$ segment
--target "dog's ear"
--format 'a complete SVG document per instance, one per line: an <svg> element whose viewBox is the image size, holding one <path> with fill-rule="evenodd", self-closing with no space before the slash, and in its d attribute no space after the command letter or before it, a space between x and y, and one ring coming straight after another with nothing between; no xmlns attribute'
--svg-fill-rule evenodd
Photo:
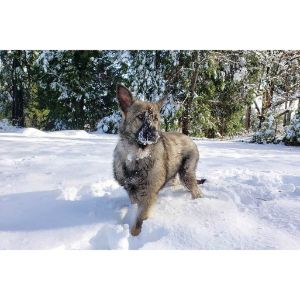
<svg viewBox="0 0 300 300"><path fill-rule="evenodd" d="M164 96L163 98L156 102L159 110L168 102L168 96Z"/></svg>
<svg viewBox="0 0 300 300"><path fill-rule="evenodd" d="M116 89L117 97L121 110L125 113L126 113L129 107L133 104L134 100L132 95L128 88L120 84L118 84Z"/></svg>

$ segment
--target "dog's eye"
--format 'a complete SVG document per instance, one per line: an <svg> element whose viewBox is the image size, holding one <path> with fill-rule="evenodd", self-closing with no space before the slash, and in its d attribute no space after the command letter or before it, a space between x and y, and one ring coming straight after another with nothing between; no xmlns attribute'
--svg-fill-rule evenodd
<svg viewBox="0 0 300 300"><path fill-rule="evenodd" d="M145 119L144 118L144 114L140 114L136 117L139 118L141 120Z"/></svg>
<svg viewBox="0 0 300 300"><path fill-rule="evenodd" d="M158 117L157 114L154 118L155 121L158 121Z"/></svg>

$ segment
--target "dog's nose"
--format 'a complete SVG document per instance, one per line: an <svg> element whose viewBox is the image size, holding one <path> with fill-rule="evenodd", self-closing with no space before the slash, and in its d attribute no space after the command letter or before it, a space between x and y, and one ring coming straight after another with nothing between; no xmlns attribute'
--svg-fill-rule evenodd
<svg viewBox="0 0 300 300"><path fill-rule="evenodd" d="M156 141L158 139L159 135L157 130L155 129L157 128L153 128L150 132L149 139L153 141Z"/></svg>

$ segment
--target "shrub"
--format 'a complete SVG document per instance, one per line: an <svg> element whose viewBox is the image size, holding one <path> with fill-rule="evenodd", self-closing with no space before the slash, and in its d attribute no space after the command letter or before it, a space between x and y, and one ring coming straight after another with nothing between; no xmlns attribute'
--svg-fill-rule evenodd
<svg viewBox="0 0 300 300"><path fill-rule="evenodd" d="M273 115L271 114L269 114L263 122L260 129L258 130L254 133L252 142L259 143L259 144L266 143L272 143L276 142L277 126L276 121Z"/></svg>
<svg viewBox="0 0 300 300"><path fill-rule="evenodd" d="M300 145L300 109L294 116L292 120L291 121L290 125L286 126L285 129L285 134L283 140L286 145Z"/></svg>
<svg viewBox="0 0 300 300"><path fill-rule="evenodd" d="M100 133L109 133L114 134L118 133L118 130L121 119L121 116L119 112L114 112L113 114L105 117L100 120L97 125L97 132Z"/></svg>

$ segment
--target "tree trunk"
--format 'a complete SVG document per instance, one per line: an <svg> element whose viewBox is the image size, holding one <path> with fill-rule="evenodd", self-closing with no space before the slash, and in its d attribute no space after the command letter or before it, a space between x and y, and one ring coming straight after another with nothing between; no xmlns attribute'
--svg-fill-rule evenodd
<svg viewBox="0 0 300 300"><path fill-rule="evenodd" d="M184 104L184 110L182 118L182 133L188 135L189 135L190 131L190 125L191 115L190 117L191 108L197 81L199 72L199 51L194 51L193 55L194 69L191 81L191 86L189 94Z"/></svg>
<svg viewBox="0 0 300 300"><path fill-rule="evenodd" d="M291 116L292 112L290 109L286 116L286 121L288 126L289 125L291 121ZM289 106L288 104L289 110L292 104L292 102L289 102Z"/></svg>
<svg viewBox="0 0 300 300"><path fill-rule="evenodd" d="M77 119L76 129L84 130L85 124L85 114L84 105L85 107L84 99L84 95L82 95L79 100L78 104Z"/></svg>
<svg viewBox="0 0 300 300"><path fill-rule="evenodd" d="M246 107L245 120L245 127L246 131L249 131L251 126L251 105L249 105Z"/></svg>
<svg viewBox="0 0 300 300"><path fill-rule="evenodd" d="M259 118L259 123L258 128L261 128L262 124L265 119L265 115L268 111L268 110L272 105L273 96L274 92L274 85L275 84L271 83L269 88L266 88L263 94L263 95L262 105L261 114L258 118Z"/></svg>
<svg viewBox="0 0 300 300"><path fill-rule="evenodd" d="M191 103L190 96L185 103L185 107L182 118L182 133L188 135L189 135L189 131L190 115L190 107Z"/></svg>
<svg viewBox="0 0 300 300"><path fill-rule="evenodd" d="M169 124L167 119L165 118L164 117L165 131L168 132L169 130Z"/></svg>
<svg viewBox="0 0 300 300"><path fill-rule="evenodd" d="M288 124L287 119L287 114L285 114L284 117L283 122L283 126L286 126ZM286 105L288 105L286 101L284 107L286 111L287 109L288 106Z"/></svg>
<svg viewBox="0 0 300 300"><path fill-rule="evenodd" d="M263 96L262 109L262 115L264 115L271 106L272 105L272 101L274 89L273 85L271 85L270 89L266 89Z"/></svg>
<svg viewBox="0 0 300 300"><path fill-rule="evenodd" d="M288 85L288 78L286 74L285 79L285 85L286 95L285 99L286 101L284 107L285 105L285 110L287 110L287 108L291 106L291 101L289 104L288 102L289 98ZM285 126L289 124L290 122L291 116L291 112L287 112L284 116L283 122L283 126Z"/></svg>
<svg viewBox="0 0 300 300"><path fill-rule="evenodd" d="M25 123L24 114L24 92L22 83L19 77L17 69L20 67L21 51L17 51L18 57L14 57L13 60L12 73L12 96L13 100L12 107L12 121L13 125L17 126L24 127Z"/></svg>

